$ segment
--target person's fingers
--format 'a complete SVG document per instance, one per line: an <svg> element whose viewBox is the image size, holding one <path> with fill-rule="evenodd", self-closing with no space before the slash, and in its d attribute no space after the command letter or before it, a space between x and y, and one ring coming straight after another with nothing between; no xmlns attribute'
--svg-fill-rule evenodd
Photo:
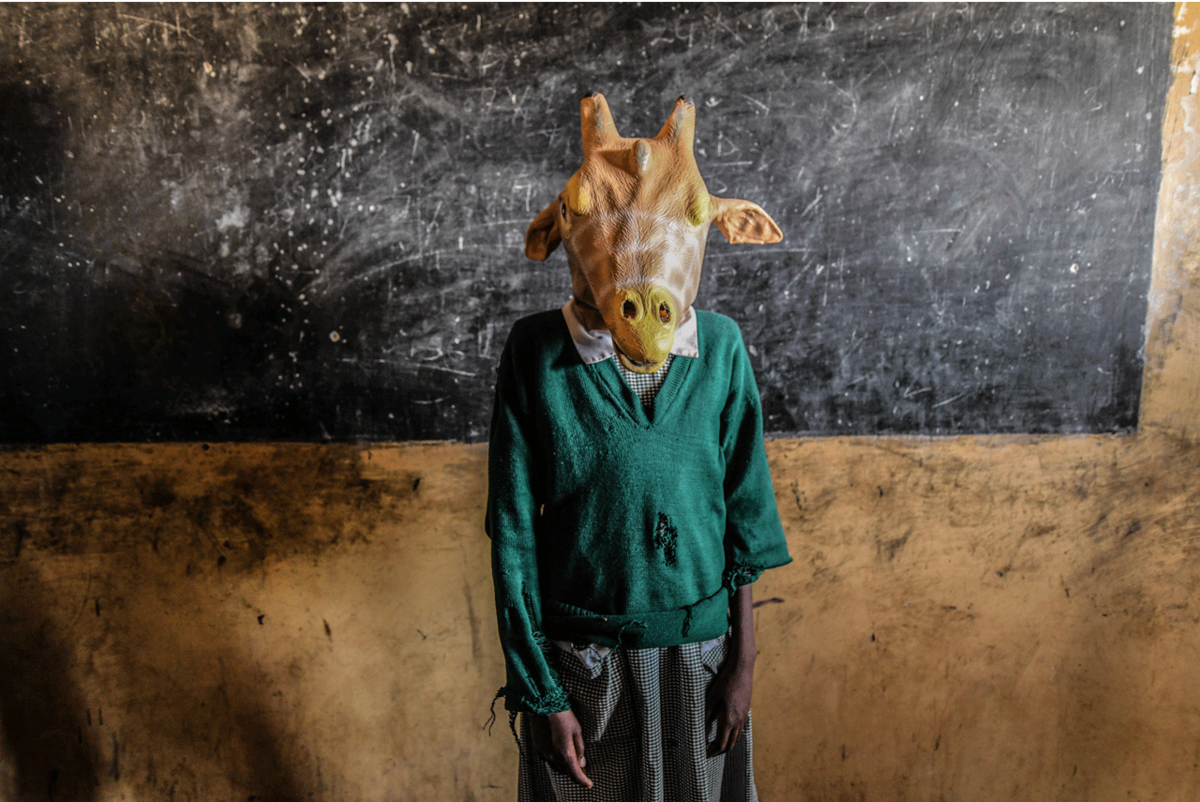
<svg viewBox="0 0 1200 802"><path fill-rule="evenodd" d="M729 752L737 743L744 729L744 723L737 723L721 720L714 740L707 747L706 753L708 757L712 757Z"/></svg>
<svg viewBox="0 0 1200 802"><path fill-rule="evenodd" d="M552 769L569 776L576 782L590 789L594 785L582 770L587 761L583 758L584 749L583 734L577 719L570 710L550 715L547 719L547 751L546 756Z"/></svg>
<svg viewBox="0 0 1200 802"><path fill-rule="evenodd" d="M730 745L732 741L730 730L724 730L716 738L716 742L712 745L715 747L714 754L723 755L730 750Z"/></svg>
<svg viewBox="0 0 1200 802"><path fill-rule="evenodd" d="M728 741L725 748L726 753L731 752L738 742L741 736L744 725L738 724L730 732Z"/></svg>
<svg viewBox="0 0 1200 802"><path fill-rule="evenodd" d="M587 764L586 758L584 752L584 740L581 730L576 730L573 734L573 738L575 751L580 767L585 768Z"/></svg>
<svg viewBox="0 0 1200 802"><path fill-rule="evenodd" d="M575 746L573 738L564 755L567 773L578 783L588 788L594 787L592 781L584 774Z"/></svg>
<svg viewBox="0 0 1200 802"><path fill-rule="evenodd" d="M706 755L711 758L721 753L727 734L725 720L719 720L716 729L713 740L707 744Z"/></svg>
<svg viewBox="0 0 1200 802"><path fill-rule="evenodd" d="M718 729L716 736L712 742L707 745L706 753L707 757L712 758L722 753L722 747L724 736L724 732Z"/></svg>

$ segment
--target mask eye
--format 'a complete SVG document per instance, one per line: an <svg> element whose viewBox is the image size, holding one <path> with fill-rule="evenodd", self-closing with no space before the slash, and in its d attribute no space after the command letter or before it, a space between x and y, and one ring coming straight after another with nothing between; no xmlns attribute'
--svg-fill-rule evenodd
<svg viewBox="0 0 1200 802"><path fill-rule="evenodd" d="M569 219L567 205L564 201L560 201L560 214L564 220Z"/></svg>
<svg viewBox="0 0 1200 802"><path fill-rule="evenodd" d="M664 325L669 323L671 319L671 315L668 306L664 303L660 303L658 313L660 320Z"/></svg>

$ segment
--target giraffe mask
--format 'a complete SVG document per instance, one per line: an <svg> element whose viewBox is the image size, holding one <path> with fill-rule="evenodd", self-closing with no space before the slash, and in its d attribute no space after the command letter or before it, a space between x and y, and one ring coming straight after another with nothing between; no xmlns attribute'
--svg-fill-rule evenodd
<svg viewBox="0 0 1200 802"><path fill-rule="evenodd" d="M731 243L765 244L781 241L781 231L765 210L746 200L719 198L709 194L694 158L695 105L681 96L658 135L652 139L621 137L603 95L594 94L581 101L583 162L554 202L537 215L527 230L525 252L530 259L543 260L562 243L568 261L576 304L589 328L609 330L622 365L635 372L652 373L663 365L672 348L676 327L690 312L698 289L708 229L714 224Z"/></svg>

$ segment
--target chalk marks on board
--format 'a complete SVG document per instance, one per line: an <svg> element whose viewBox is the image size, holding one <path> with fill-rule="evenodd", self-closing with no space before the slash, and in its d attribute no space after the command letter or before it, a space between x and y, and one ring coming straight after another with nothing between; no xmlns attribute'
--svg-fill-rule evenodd
<svg viewBox="0 0 1200 802"><path fill-rule="evenodd" d="M1122 431L1135 426L1171 20L1167 5L626 4L275 6L149 4L132 14L116 6L0 6L0 29L15 46L0 55L0 367L3 441L206 439L397 440L486 438L494 365L508 328L520 314L560 305L570 287L565 264L523 259L523 229L579 163L578 100L589 91L604 91L629 135L653 135L675 96L688 92L699 104L696 152L710 190L759 200L786 232L779 246L749 250L712 241L699 305L737 318L752 351L770 434Z"/></svg>

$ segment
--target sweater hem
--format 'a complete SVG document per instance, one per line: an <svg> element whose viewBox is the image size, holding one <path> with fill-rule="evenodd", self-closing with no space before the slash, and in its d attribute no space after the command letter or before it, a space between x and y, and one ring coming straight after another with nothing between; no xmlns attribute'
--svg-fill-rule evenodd
<svg viewBox="0 0 1200 802"><path fill-rule="evenodd" d="M660 648L710 640L722 636L729 626L728 617L729 593L723 586L718 592L695 603L671 610L613 615L604 615L551 599L544 600L543 629L551 639L629 649Z"/></svg>

